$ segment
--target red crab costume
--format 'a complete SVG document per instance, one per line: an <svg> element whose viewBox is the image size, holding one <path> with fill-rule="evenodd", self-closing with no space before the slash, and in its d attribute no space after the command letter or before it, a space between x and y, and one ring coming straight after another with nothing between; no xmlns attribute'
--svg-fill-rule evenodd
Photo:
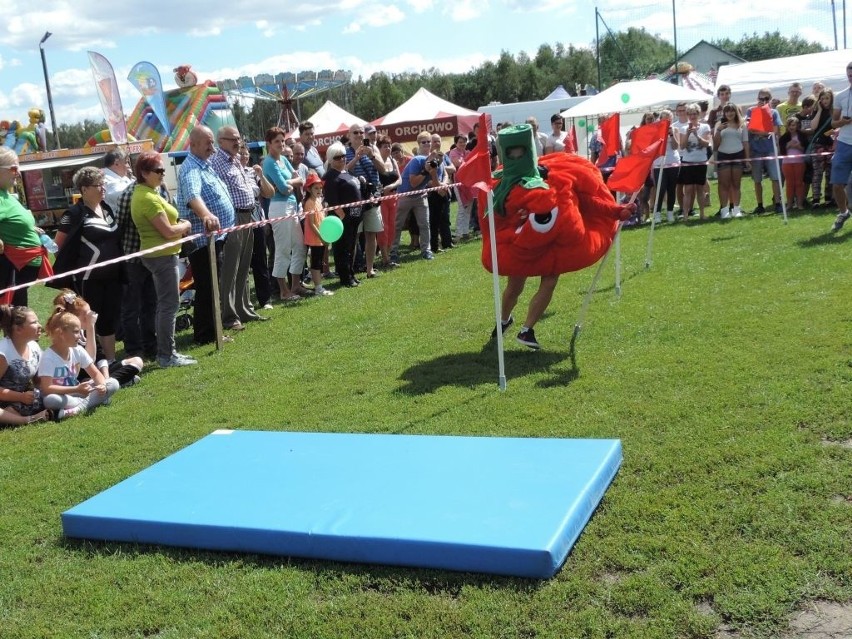
<svg viewBox="0 0 852 639"><path fill-rule="evenodd" d="M524 124L502 129L498 135L498 147L503 165L494 175L492 182L494 197L494 218L499 274L510 276L538 276L557 275L586 268L601 259L610 247L616 233L619 220L628 218L634 208L617 203L603 181L599 170L590 162L573 154L557 153L537 158L530 125ZM483 232L482 262L487 270L492 271L490 240L488 232ZM487 228L488 220L484 212L479 215L483 231Z"/></svg>

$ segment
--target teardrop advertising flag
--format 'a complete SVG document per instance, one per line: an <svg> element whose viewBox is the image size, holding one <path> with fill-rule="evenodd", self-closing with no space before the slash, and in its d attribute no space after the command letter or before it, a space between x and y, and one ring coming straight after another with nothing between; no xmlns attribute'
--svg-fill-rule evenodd
<svg viewBox="0 0 852 639"><path fill-rule="evenodd" d="M145 61L140 61L133 67L128 75L128 79L140 92L148 105L152 110L162 126L166 136L169 136L171 132L159 70L152 63Z"/></svg>
<svg viewBox="0 0 852 639"><path fill-rule="evenodd" d="M126 123L116 79L112 66L106 58L100 54L92 51L88 51L89 58L96 87L107 124L113 142L117 144L127 144L127 139Z"/></svg>

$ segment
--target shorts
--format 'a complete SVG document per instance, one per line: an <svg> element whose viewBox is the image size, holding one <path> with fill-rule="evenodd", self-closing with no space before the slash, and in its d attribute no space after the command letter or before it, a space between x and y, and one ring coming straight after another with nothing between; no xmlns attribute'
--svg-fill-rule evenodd
<svg viewBox="0 0 852 639"><path fill-rule="evenodd" d="M682 162L681 165L677 183L683 185L702 185L706 183L707 165L703 163L694 163Z"/></svg>
<svg viewBox="0 0 852 639"><path fill-rule="evenodd" d="M838 140L835 145L835 152L832 160L830 182L832 184L846 185L852 171L852 146Z"/></svg>
<svg viewBox="0 0 852 639"><path fill-rule="evenodd" d="M375 206L363 212L362 221L358 231L377 233L383 232L384 230L380 207Z"/></svg>
<svg viewBox="0 0 852 639"><path fill-rule="evenodd" d="M738 152L732 153L717 152L717 162L721 162L717 166L717 172L726 169L732 170L737 169L741 170L744 168L745 152L746 151L742 150Z"/></svg>
<svg viewBox="0 0 852 639"><path fill-rule="evenodd" d="M771 160L760 157L756 158L752 156L751 161L751 170L753 182L762 182L764 175L768 176L771 181L779 181L778 168L775 160Z"/></svg>

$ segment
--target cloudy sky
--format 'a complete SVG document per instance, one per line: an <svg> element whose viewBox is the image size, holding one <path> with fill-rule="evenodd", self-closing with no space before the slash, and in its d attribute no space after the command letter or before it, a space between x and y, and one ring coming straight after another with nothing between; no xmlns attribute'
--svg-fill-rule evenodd
<svg viewBox="0 0 852 639"><path fill-rule="evenodd" d="M38 43L47 30L54 34L44 43L56 115L60 123L102 118L86 53L90 49L105 55L115 67L125 111L130 113L140 96L125 77L136 61L147 60L158 66L166 89L174 87L173 68L190 63L201 81L285 71L344 69L364 78L377 71L396 73L435 67L445 72L465 72L488 60L496 60L501 51L535 53L541 43L591 46L595 37L595 4L576 0L293 0L146 0L142 2L79 0L3 0L4 18L0 24L0 119L26 121L29 107L48 108ZM715 0L711 3L676 0L679 50L689 48L699 40L729 36L736 40L746 33L779 29L786 35L798 35L834 47L830 0ZM667 0L608 0L600 10L606 24L616 32L635 25L672 40L672 3ZM838 1L838 29L843 47L840 5Z"/></svg>

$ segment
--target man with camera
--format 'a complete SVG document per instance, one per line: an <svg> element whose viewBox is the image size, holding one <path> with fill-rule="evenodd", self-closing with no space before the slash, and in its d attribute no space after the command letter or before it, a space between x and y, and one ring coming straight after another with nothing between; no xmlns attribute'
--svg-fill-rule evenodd
<svg viewBox="0 0 852 639"><path fill-rule="evenodd" d="M391 249L391 262L399 263L399 247L401 235L410 214L414 214L419 230L419 244L422 259L433 260L433 255L430 245L430 227L427 194L416 192L424 189L441 186L441 162L437 153L431 152L431 136L425 129L417 135L418 154L409 161L401 175L401 184L398 190L400 197L397 213L394 238Z"/></svg>
<svg viewBox="0 0 852 639"><path fill-rule="evenodd" d="M427 199L429 208L430 228L430 247L433 253L453 248L450 214L450 194L449 187L430 192ZM455 172L455 167L441 148L442 140L440 134L432 133L430 140L430 152L435 158L441 184L449 184L451 175Z"/></svg>
<svg viewBox="0 0 852 639"><path fill-rule="evenodd" d="M346 170L357 178L361 184L362 199L366 200L380 194L381 188L379 173L387 171L378 150L367 141L366 136L367 131L375 132L375 126L354 124L349 127L349 143L346 153ZM362 216L361 229L364 234L363 250L364 264L368 277L374 277L378 274L373 268L377 245L377 235L384 230L380 209L377 202L370 202L362 205ZM356 263L361 261L356 258Z"/></svg>

